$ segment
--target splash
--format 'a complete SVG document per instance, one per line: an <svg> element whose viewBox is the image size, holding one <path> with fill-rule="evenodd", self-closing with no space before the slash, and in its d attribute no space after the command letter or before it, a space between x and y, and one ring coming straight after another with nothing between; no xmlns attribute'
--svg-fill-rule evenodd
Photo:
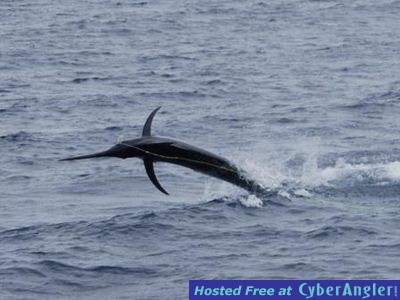
<svg viewBox="0 0 400 300"><path fill-rule="evenodd" d="M372 162L368 162L368 158L361 163L350 162L344 157L333 159L331 155L329 165L321 165L321 159L329 156L329 154L323 153L322 148L316 143L307 143L307 147L301 144L297 147L296 152L279 150L271 151L264 149L257 151L250 156L246 152L246 157L237 157L238 164L248 173L250 177L287 198L296 197L304 197L308 198L312 196L312 191L318 187L325 186L339 188L344 186L384 184L388 184L400 182L400 161L385 161L391 159L386 157L384 162L377 162L371 157Z"/></svg>
<svg viewBox="0 0 400 300"><path fill-rule="evenodd" d="M347 162L343 159L339 159L333 166L322 169L319 168L313 169L307 174L303 174L302 181L305 185L311 186L330 185L354 185L359 183L370 184L380 184L400 181L400 162L374 163L369 164L367 163L354 164Z"/></svg>
<svg viewBox="0 0 400 300"><path fill-rule="evenodd" d="M390 179L396 181L400 181L400 162L397 161L386 164L384 167L385 173L388 179Z"/></svg>
<svg viewBox="0 0 400 300"><path fill-rule="evenodd" d="M243 195L243 191L237 187L236 187L232 185L218 180L208 179L205 183L203 195L201 200L206 202L211 200L209 199L228 199L237 198Z"/></svg>
<svg viewBox="0 0 400 300"><path fill-rule="evenodd" d="M202 199L202 201L207 202L211 199L223 199L227 201L232 201L232 199L236 199L242 206L249 208L261 208L263 205L263 200L254 195L248 193L232 185L226 183L213 180L210 180L206 182Z"/></svg>
<svg viewBox="0 0 400 300"><path fill-rule="evenodd" d="M263 206L263 201L254 195L249 195L246 197L244 197L239 200L241 204L245 207L250 208L259 208Z"/></svg>
<svg viewBox="0 0 400 300"><path fill-rule="evenodd" d="M249 151L238 150L233 161L246 172L246 176L276 193L280 197L292 200L300 198L312 198L315 194L320 192L320 188L326 187L336 189L360 186L388 185L400 183L400 162L394 157L380 157L382 162L376 161L376 156L366 157L364 152L357 157L355 152L339 154L333 154L320 146L320 141L315 139L297 143L295 149L280 149L270 145L261 146ZM257 199L243 197L243 191L228 184L209 181L205 188L204 199L224 198L228 199L237 198L246 207L257 207L261 204Z"/></svg>

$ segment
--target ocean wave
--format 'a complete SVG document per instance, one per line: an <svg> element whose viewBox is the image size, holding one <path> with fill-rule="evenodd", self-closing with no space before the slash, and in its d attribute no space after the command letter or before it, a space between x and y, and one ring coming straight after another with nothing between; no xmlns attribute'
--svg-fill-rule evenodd
<svg viewBox="0 0 400 300"><path fill-rule="evenodd" d="M347 110L362 110L374 112L372 109L382 109L386 107L390 108L399 107L400 92L396 87L390 90L382 93L375 93L366 97L365 98L354 103L343 105L337 107Z"/></svg>
<svg viewBox="0 0 400 300"><path fill-rule="evenodd" d="M101 265L89 267L83 267L75 265L63 263L59 261L51 260L43 260L36 263L39 269L46 269L49 271L61 273L94 273L122 275L129 274L140 274L145 276L149 276L157 274L157 272L149 268L137 267L138 268L115 266Z"/></svg>
<svg viewBox="0 0 400 300"><path fill-rule="evenodd" d="M79 84L82 83L89 81L105 81L113 79L114 78L108 77L78 77L80 78L75 78L70 82L75 83Z"/></svg>
<svg viewBox="0 0 400 300"><path fill-rule="evenodd" d="M0 139L2 139L8 142L19 142L23 141L32 140L33 134L25 131L18 131L20 132L12 133L0 136Z"/></svg>
<svg viewBox="0 0 400 300"><path fill-rule="evenodd" d="M195 220L201 222L209 220L217 220L221 221L229 218L229 209L227 212L222 208L227 207L235 210L238 208L246 209L251 208L260 208L268 204L277 205L278 201L273 202L266 199L260 199L252 195L248 196L244 195L233 199L229 197L223 198L218 198L192 205L185 205L178 207L155 211L144 211L137 213L118 214L111 217L100 220L92 221L77 221L49 224L41 224L11 229L0 231L0 242L7 243L18 242L22 240L41 240L45 241L47 237L54 234L59 235L77 234L86 238L124 240L128 238L130 240L136 237L141 236L165 234L167 232L173 233L177 230L182 230L181 225L187 222L191 222ZM74 249L80 251L86 251L86 248ZM37 252L36 255L43 255L46 253ZM180 220L181 224L175 223L176 219Z"/></svg>
<svg viewBox="0 0 400 300"><path fill-rule="evenodd" d="M378 232L376 230L363 226L359 226L329 225L325 225L320 228L309 231L305 234L305 238L318 239L325 239L330 240L338 238L344 236L354 239L355 238L359 239L365 236L371 236L378 235Z"/></svg>
<svg viewBox="0 0 400 300"><path fill-rule="evenodd" d="M37 269L30 267L9 267L7 268L0 268L0 278L4 276L9 276L13 275L22 276L32 276L36 277L45 278L47 277L45 273L42 272Z"/></svg>

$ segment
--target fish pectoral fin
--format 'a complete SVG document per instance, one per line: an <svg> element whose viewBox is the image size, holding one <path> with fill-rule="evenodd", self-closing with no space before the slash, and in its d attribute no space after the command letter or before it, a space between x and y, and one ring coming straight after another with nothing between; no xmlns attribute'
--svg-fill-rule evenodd
<svg viewBox="0 0 400 300"><path fill-rule="evenodd" d="M154 161L151 159L144 159L144 163L147 174L153 184L163 193L167 195L169 195L169 194L160 184L155 174L154 169Z"/></svg>
<svg viewBox="0 0 400 300"><path fill-rule="evenodd" d="M159 106L151 112L151 113L148 117L143 128L142 135L145 136L151 136L151 127L153 119L158 110L162 107L160 106Z"/></svg>

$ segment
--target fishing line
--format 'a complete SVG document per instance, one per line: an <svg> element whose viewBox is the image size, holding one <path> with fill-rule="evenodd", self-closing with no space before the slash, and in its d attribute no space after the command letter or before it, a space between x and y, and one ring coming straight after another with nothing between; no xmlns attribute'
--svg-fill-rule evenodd
<svg viewBox="0 0 400 300"><path fill-rule="evenodd" d="M235 174L239 174L236 170L221 166L216 165L211 163L195 160L171 156L167 156L151 152L152 151L145 150L138 147L121 142L120 145L123 145L140 151L148 155L151 155L160 158L165 159L178 160L201 164L209 166L227 171Z"/></svg>

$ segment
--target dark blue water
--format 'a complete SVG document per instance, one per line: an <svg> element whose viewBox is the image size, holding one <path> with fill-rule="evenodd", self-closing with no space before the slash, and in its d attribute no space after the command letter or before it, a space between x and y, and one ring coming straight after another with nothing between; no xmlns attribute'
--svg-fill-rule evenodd
<svg viewBox="0 0 400 300"><path fill-rule="evenodd" d="M400 60L399 1L290 0L258 1L76 1L2 1L0 7L0 288L2 299L173 299L187 299L188 279L351 278L397 279L400 271ZM151 185L139 160L102 159L60 163L58 159L107 149L118 140L138 137L148 113L159 105L163 107L153 123L153 133L186 141L232 160L259 181L277 192L275 197L259 199L223 182L200 175L184 168L161 164L155 167L161 183L172 195L167 198Z"/></svg>

